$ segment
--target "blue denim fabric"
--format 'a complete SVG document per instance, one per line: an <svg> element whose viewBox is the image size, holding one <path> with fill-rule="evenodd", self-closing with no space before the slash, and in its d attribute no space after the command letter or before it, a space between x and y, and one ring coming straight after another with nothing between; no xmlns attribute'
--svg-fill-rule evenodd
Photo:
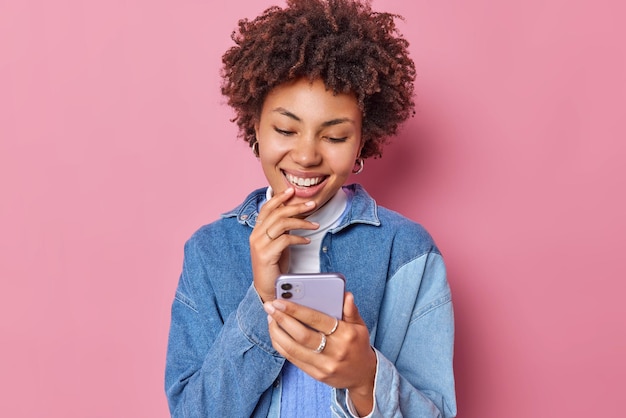
<svg viewBox="0 0 626 418"><path fill-rule="evenodd" d="M350 200L350 209L339 226L324 237L320 253L321 271L339 271L345 275L348 291L353 293L361 315L367 325L378 358L373 417L456 417L456 403L452 363L454 324L451 298L442 257L430 236L421 226L392 211L378 206L360 185L344 186ZM248 239L256 220L258 204L265 198L265 189L259 189L248 196L244 203L218 220L199 229L186 243L183 268L173 303L165 378L166 392L172 417L259 417L278 416L281 385L279 377L285 360L271 347L265 311L253 286ZM350 417L344 389L334 389L331 408L335 416Z"/></svg>

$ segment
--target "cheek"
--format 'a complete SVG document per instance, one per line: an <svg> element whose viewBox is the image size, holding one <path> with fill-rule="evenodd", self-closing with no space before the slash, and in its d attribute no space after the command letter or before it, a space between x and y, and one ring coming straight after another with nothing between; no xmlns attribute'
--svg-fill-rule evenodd
<svg viewBox="0 0 626 418"><path fill-rule="evenodd" d="M259 151L262 162L269 161L275 161L281 158L287 151L286 147L282 142L277 140L273 137L271 133L263 135L261 131L261 135L258 139L259 145Z"/></svg>
<svg viewBox="0 0 626 418"><path fill-rule="evenodd" d="M271 165L271 166L275 165L279 163L284 159L287 154L284 150L278 149L274 147L268 147L264 148L260 147L260 160L262 164L266 166Z"/></svg>
<svg viewBox="0 0 626 418"><path fill-rule="evenodd" d="M357 150L352 150L333 154L328 156L329 160L334 172L338 175L349 176L353 170L356 159L356 154Z"/></svg>

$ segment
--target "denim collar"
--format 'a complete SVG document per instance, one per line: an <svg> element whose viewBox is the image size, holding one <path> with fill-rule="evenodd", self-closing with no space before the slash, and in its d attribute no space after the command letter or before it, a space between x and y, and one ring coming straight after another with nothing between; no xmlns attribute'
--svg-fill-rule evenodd
<svg viewBox="0 0 626 418"><path fill-rule="evenodd" d="M357 184L351 184L343 187L348 197L349 210L348 211L339 225L331 230L330 233L335 233L352 224L361 223L379 226L378 209L377 205L373 198L369 195L361 185ZM266 197L266 187L255 190L249 194L242 204L232 210L221 215L224 218L231 218L235 217L240 224L246 224L252 228L255 226L258 213L257 209L259 205Z"/></svg>

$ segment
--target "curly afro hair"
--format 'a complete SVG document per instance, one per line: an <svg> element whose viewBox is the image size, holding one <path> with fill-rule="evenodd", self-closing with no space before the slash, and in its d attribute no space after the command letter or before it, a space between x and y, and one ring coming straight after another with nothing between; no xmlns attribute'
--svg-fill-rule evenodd
<svg viewBox="0 0 626 418"><path fill-rule="evenodd" d="M363 114L363 147L360 158L379 157L388 138L396 133L400 124L414 114L413 87L415 76L415 66L408 53L408 43L399 32L394 19L402 17L394 14L373 12L369 3L356 0L287 0L287 8L270 7L253 20L243 19L238 22L238 29L231 34L235 44L223 56L222 81L221 91L235 111L240 136L252 146L256 140L254 126L268 92L280 84L304 77L311 80L322 79L328 89L336 93L354 93Z"/></svg>

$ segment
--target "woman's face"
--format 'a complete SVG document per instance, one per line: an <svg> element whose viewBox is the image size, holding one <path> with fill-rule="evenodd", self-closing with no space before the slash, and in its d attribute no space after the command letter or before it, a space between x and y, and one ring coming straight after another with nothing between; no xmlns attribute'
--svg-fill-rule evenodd
<svg viewBox="0 0 626 418"><path fill-rule="evenodd" d="M322 80L316 80L312 84L305 78L276 87L266 97L256 129L256 135L259 146L259 156L265 176L275 193L280 193L289 187L295 188L295 194L288 204L299 203L311 200L316 201L316 210L328 202L345 182L351 173L361 149L361 137L362 115L354 96L347 94L334 94L326 89Z"/></svg>

